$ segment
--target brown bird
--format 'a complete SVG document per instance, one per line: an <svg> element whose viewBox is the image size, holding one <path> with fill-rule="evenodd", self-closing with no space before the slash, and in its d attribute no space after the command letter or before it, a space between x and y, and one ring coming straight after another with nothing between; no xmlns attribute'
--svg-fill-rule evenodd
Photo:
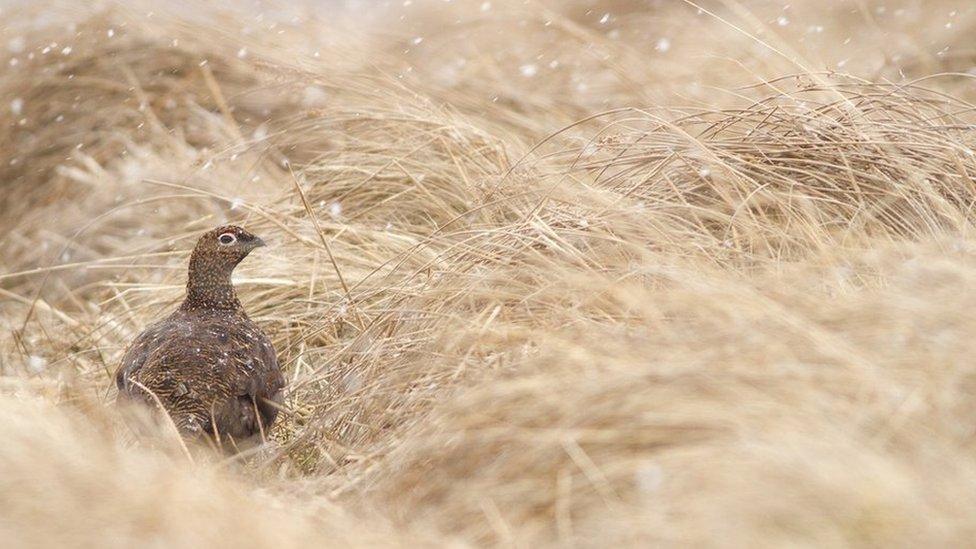
<svg viewBox="0 0 976 549"><path fill-rule="evenodd" d="M217 441L229 440L234 444L257 435L264 435L275 420L282 397L284 382L273 347L268 337L247 315L238 299L231 280L232 271L252 250L265 245L261 239L237 226L223 226L204 234L197 243L190 258L186 297L179 309L165 319L150 326L139 335L124 355L116 377L120 401L132 400L165 409L182 435L188 438L211 436Z"/></svg>

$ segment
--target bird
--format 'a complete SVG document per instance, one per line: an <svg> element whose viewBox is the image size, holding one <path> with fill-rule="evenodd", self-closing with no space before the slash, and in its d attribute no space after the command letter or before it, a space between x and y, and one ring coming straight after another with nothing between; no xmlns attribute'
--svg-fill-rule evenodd
<svg viewBox="0 0 976 549"><path fill-rule="evenodd" d="M228 225L210 230L199 238L190 256L185 298L177 310L162 320L147 327L126 350L115 376L119 402L137 402L157 409L162 406L184 439L210 439L222 447L226 440L232 446L261 437L265 439L281 408L285 383L273 345L268 336L246 314L236 294L231 277L235 267L254 250L265 245L263 240L238 226Z"/></svg>

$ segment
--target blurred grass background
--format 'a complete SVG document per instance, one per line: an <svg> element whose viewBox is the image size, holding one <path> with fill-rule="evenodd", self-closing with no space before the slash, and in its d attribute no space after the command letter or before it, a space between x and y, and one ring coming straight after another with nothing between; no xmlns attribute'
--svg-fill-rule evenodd
<svg viewBox="0 0 976 549"><path fill-rule="evenodd" d="M0 13L0 427L0 533L10 546L306 546L872 546L968 545L976 533L973 405L976 254L972 232L976 174L972 35L976 6L960 1L464 1L417 0L398 2L293 3L41 3L4 6ZM242 223L272 244L241 266L238 286L248 312L272 335L289 380L287 409L266 452L235 459L199 453L189 461L172 441L140 442L117 420L111 377L128 341L181 300L187 253L202 230L227 222Z"/></svg>

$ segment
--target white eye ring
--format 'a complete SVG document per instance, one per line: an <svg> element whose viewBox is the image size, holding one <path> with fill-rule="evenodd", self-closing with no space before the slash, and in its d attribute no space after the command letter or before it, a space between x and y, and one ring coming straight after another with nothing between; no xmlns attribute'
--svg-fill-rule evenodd
<svg viewBox="0 0 976 549"><path fill-rule="evenodd" d="M220 245L225 246L229 246L233 244L237 241L237 237L232 233L224 233L218 237L218 241Z"/></svg>

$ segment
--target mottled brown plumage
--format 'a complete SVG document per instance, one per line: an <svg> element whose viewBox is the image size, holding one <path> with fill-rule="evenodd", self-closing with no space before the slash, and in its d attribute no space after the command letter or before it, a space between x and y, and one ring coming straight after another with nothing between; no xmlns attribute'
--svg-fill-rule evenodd
<svg viewBox="0 0 976 549"><path fill-rule="evenodd" d="M131 399L155 406L157 398L183 435L190 438L206 435L237 442L267 431L276 417L284 383L273 346L261 329L249 319L236 296L231 280L232 271L254 248L264 245L263 241L238 226L225 226L212 230L201 237L191 255L185 301L173 314L143 331L126 352L116 376L120 399Z"/></svg>

